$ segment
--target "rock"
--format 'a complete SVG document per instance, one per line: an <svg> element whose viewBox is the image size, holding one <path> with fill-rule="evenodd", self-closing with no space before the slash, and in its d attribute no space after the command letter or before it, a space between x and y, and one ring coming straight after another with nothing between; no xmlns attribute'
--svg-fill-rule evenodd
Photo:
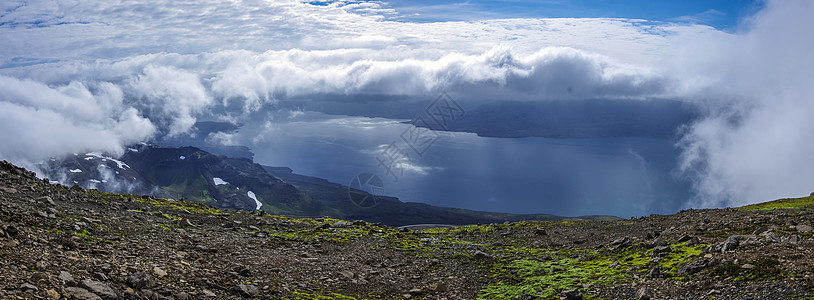
<svg viewBox="0 0 814 300"><path fill-rule="evenodd" d="M578 290L572 289L573 290L569 290L563 291L559 293L560 299L561 300L579 300L583 299L582 295L581 294Z"/></svg>
<svg viewBox="0 0 814 300"><path fill-rule="evenodd" d="M168 274L167 272L157 266L153 268L153 272L156 276L161 277L167 276Z"/></svg>
<svg viewBox="0 0 814 300"><path fill-rule="evenodd" d="M103 300L118 299L117 292L113 288L106 284L101 282L88 280L80 280L80 286L88 290L101 297Z"/></svg>
<svg viewBox="0 0 814 300"><path fill-rule="evenodd" d="M755 268L755 266L751 264L747 264L749 263L742 265L741 268L744 269L751 269Z"/></svg>
<svg viewBox="0 0 814 300"><path fill-rule="evenodd" d="M651 298L650 294L645 287L642 287L642 288L638 290L637 295L640 300L650 300Z"/></svg>
<svg viewBox="0 0 814 300"><path fill-rule="evenodd" d="M418 288L415 288L408 291L409 296L410 295L415 296L421 295L423 292L422 290Z"/></svg>
<svg viewBox="0 0 814 300"><path fill-rule="evenodd" d="M45 281L47 282L50 278L51 277L47 274L42 272L37 272L33 274L32 275L30 278L31 281L37 283L35 282Z"/></svg>
<svg viewBox="0 0 814 300"><path fill-rule="evenodd" d="M205 289L201 291L200 294L201 295L205 297L214 297L218 296L209 290Z"/></svg>
<svg viewBox="0 0 814 300"><path fill-rule="evenodd" d="M714 266L719 264L719 260L715 259L702 259L704 260L697 261L690 263L684 265L678 268L676 274L680 276L683 275L691 275L697 273L706 268Z"/></svg>
<svg viewBox="0 0 814 300"><path fill-rule="evenodd" d="M493 257L492 255L486 253L479 250L478 250L473 254L473 258L478 259L489 259Z"/></svg>
<svg viewBox="0 0 814 300"><path fill-rule="evenodd" d="M813 226L805 225L797 225L795 226L797 231L802 233L806 233L814 231L814 229L811 227Z"/></svg>
<svg viewBox="0 0 814 300"><path fill-rule="evenodd" d="M26 283L19 288L19 289L26 293L30 293L37 292L38 290L38 289L35 285L28 283Z"/></svg>
<svg viewBox="0 0 814 300"><path fill-rule="evenodd" d="M135 289L148 289L153 288L155 284L152 276L144 272L137 272L130 275L127 279L127 285Z"/></svg>
<svg viewBox="0 0 814 300"><path fill-rule="evenodd" d="M661 271L659 267L654 267L656 268L651 269L648 275L653 278L660 278L661 276Z"/></svg>
<svg viewBox="0 0 814 300"><path fill-rule="evenodd" d="M766 228L768 227L762 226L754 230L752 234L755 235L760 235L768 231L770 229Z"/></svg>
<svg viewBox="0 0 814 300"><path fill-rule="evenodd" d="M243 297L248 298L252 298L257 296L259 292L258 288L257 287L253 285L249 285L239 284L232 289Z"/></svg>
<svg viewBox="0 0 814 300"><path fill-rule="evenodd" d="M348 222L344 221L338 221L332 224L331 223L331 227L335 228L339 228L351 226L352 224Z"/></svg>
<svg viewBox="0 0 814 300"><path fill-rule="evenodd" d="M50 196L44 196L37 199L37 200L41 201L39 202L47 203L51 205L56 205Z"/></svg>
<svg viewBox="0 0 814 300"><path fill-rule="evenodd" d="M184 292L179 292L174 295L175 300L186 300L190 299L190 295Z"/></svg>
<svg viewBox="0 0 814 300"><path fill-rule="evenodd" d="M536 229L535 230L535 234L538 235L547 235L547 233L545 229L538 228Z"/></svg>
<svg viewBox="0 0 814 300"><path fill-rule="evenodd" d="M724 253L724 252L733 251L738 248L739 245L741 240L743 240L743 236L738 235L735 235L728 237L726 241L722 244L721 252Z"/></svg>
<svg viewBox="0 0 814 300"><path fill-rule="evenodd" d="M46 296L47 298L52 300L56 300L60 299L61 295L55 290L53 289L50 289L46 290Z"/></svg>
<svg viewBox="0 0 814 300"><path fill-rule="evenodd" d="M625 236L625 237L617 239L611 242L612 245L616 245L620 247L626 247L631 245L631 240L629 237Z"/></svg>
<svg viewBox="0 0 814 300"><path fill-rule="evenodd" d="M442 283L438 283L440 284L431 284L428 286L428 290L432 292L440 292L447 291L447 285Z"/></svg>
<svg viewBox="0 0 814 300"><path fill-rule="evenodd" d="M412 295L408 294L403 294L402 297L404 299L412 299Z"/></svg>
<svg viewBox="0 0 814 300"><path fill-rule="evenodd" d="M89 300L103 300L97 295L92 293L85 289L77 287L68 287L64 289L66 298L70 299Z"/></svg>
<svg viewBox="0 0 814 300"><path fill-rule="evenodd" d="M671 252L672 249L668 246L658 246L654 248L653 249L653 254L657 255L658 254Z"/></svg>
<svg viewBox="0 0 814 300"><path fill-rule="evenodd" d="M660 236L660 233L655 231L648 231L646 234L645 239L652 239L656 237Z"/></svg>
<svg viewBox="0 0 814 300"><path fill-rule="evenodd" d="M339 274L348 279L354 279L352 278L356 275L351 271L347 270L343 270L338 272Z"/></svg>
<svg viewBox="0 0 814 300"><path fill-rule="evenodd" d="M242 276L247 277L251 277L252 275L251 270L247 267L243 265L237 265L233 267L232 270Z"/></svg>
<svg viewBox="0 0 814 300"><path fill-rule="evenodd" d="M656 247L663 246L667 246L669 245L665 240L661 239L656 239L654 240L649 242L645 244L645 247L649 249Z"/></svg>
<svg viewBox="0 0 814 300"><path fill-rule="evenodd" d="M74 279L72 275L69 272L65 271L60 271L60 273L57 278L62 281L65 282L72 282Z"/></svg>
<svg viewBox="0 0 814 300"><path fill-rule="evenodd" d="M781 243L785 243L796 244L800 243L802 240L802 238L798 235L792 235L794 236L782 237L781 238Z"/></svg>
<svg viewBox="0 0 814 300"><path fill-rule="evenodd" d="M693 239L693 237L689 235L682 235L677 241L678 243L685 242L689 241Z"/></svg>

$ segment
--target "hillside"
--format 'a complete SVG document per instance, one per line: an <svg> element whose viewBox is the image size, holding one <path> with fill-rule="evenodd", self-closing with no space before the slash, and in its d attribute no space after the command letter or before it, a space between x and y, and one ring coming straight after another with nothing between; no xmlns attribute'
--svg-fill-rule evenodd
<svg viewBox="0 0 814 300"><path fill-rule="evenodd" d="M458 299L713 299L807 299L814 296L812 226L814 219L811 209L748 210L744 209L689 210L677 214L611 221L535 221L412 230L394 228L373 223L322 218L296 219L255 212L216 209L198 203L124 194L113 194L50 183L3 161L0 170L0 299Z"/></svg>
<svg viewBox="0 0 814 300"><path fill-rule="evenodd" d="M482 212L463 209L438 207L420 203L405 203L394 197L371 195L364 191L333 183L323 179L295 174L291 169L279 167L264 167L247 158L235 158L210 153L194 147L164 147L149 145L132 146L122 157L115 158L98 153L77 154L60 160L52 160L42 166L45 177L70 186L76 184L85 188L92 188L107 192L130 193L191 201L214 206L218 208L256 211L293 217L326 217L362 220L396 226L425 223L458 225L526 220L557 220L574 219L544 214L514 214ZM350 199L349 194L375 199L375 203L360 205ZM585 216L578 219L619 219L611 216Z"/></svg>

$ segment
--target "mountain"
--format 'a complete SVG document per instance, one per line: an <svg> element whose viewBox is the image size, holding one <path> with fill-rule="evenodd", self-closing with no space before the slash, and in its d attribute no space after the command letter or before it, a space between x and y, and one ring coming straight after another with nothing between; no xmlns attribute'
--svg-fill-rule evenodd
<svg viewBox="0 0 814 300"><path fill-rule="evenodd" d="M362 220L396 226L415 224L450 224L454 225L529 220L598 219L618 219L610 216L588 216L571 218L542 214L516 214L481 212L463 209L438 207L420 203L401 202L397 198L371 194L358 188L352 188L322 179L295 174L288 168L262 166L242 157L235 158L210 153L194 147L165 147L149 145L133 146L119 159L97 153L79 154L60 160L52 160L41 167L45 177L53 179L57 182L110 192L126 192L199 202L219 208L253 211L260 210L267 213L298 217L327 217ZM371 199L372 203L359 203L358 199Z"/></svg>
<svg viewBox="0 0 814 300"><path fill-rule="evenodd" d="M487 299L811 299L814 295L814 283L811 278L814 254L814 196L784 200L740 208L689 210L676 214L608 221L575 220L553 221L532 221L410 230L365 222L322 218L292 218L256 212L216 209L199 203L128 194L117 194L60 185L36 178L34 173L0 161L0 299Z"/></svg>

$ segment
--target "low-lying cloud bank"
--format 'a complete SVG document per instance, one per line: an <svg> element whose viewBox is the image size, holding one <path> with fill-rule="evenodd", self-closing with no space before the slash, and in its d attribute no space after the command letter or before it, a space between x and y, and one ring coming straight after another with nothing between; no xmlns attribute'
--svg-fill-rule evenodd
<svg viewBox="0 0 814 300"><path fill-rule="evenodd" d="M695 181L699 200L693 205L709 207L742 205L784 197L807 195L814 190L814 87L814 39L809 30L814 27L814 1L769 1L765 8L745 23L748 29L745 33L712 40L701 39L699 43L680 48L686 55L679 62L678 72L687 78L688 98L708 108L707 118L689 127L680 145L684 148L682 170Z"/></svg>
<svg viewBox="0 0 814 300"><path fill-rule="evenodd" d="M723 33L702 25L653 24L636 20L606 19L529 19L415 24L387 21L394 12L379 4L314 6L296 1L262 2L233 6L221 1L204 2L188 7L176 0L146 5L84 2L56 9L44 2L10 3L0 9L0 42L10 46L0 50L0 139L0 158L28 165L53 157L88 151L122 152L126 145L161 137L189 134L197 119L203 117L246 122L253 113L280 100L320 95L380 95L432 97L445 90L462 101L605 99L639 99L670 98L694 102L705 108L707 118L686 128L679 144L683 151L681 173L693 179L699 195L692 206L720 206L745 204L779 197L806 194L814 189L814 139L810 138L814 123L814 89L812 83L814 38L805 31L814 27L812 1L768 1L765 8L745 23L743 33ZM229 140L217 135L212 140Z"/></svg>

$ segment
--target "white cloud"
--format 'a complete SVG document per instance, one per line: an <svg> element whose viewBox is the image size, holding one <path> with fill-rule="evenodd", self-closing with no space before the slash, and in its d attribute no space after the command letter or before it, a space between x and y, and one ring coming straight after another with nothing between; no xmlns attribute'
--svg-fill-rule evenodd
<svg viewBox="0 0 814 300"><path fill-rule="evenodd" d="M0 157L23 163L32 164L46 159L84 151L97 150L121 154L126 144L144 140L153 135L155 128L152 123L137 114L133 108L122 107L122 92L113 85L102 83L98 84L92 89L80 83L74 82L64 85L52 87L33 81L0 76L0 129L0 139L6 141L0 145Z"/></svg>
<svg viewBox="0 0 814 300"><path fill-rule="evenodd" d="M719 38L678 48L692 63L678 60L676 68L684 78L703 78L688 82L684 87L689 96L709 109L709 117L690 127L682 143L684 147L683 170L695 179L699 195L698 206L742 205L784 197L806 195L814 189L814 141L811 137L814 127L814 87L812 80L814 39L808 30L814 27L814 3L807 1L768 1L765 9L750 20L748 32L735 35L723 35Z"/></svg>

